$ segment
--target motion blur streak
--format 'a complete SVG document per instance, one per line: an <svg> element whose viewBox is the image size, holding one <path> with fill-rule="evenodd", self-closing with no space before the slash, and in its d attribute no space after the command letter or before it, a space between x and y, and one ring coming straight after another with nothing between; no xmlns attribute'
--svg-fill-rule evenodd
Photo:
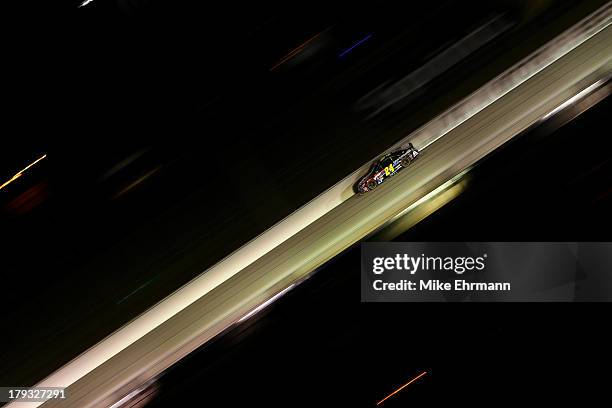
<svg viewBox="0 0 612 408"><path fill-rule="evenodd" d="M393 105L412 96L417 96L416 91L450 68L512 27L513 23L507 20L502 16L498 16L479 28L478 28L460 40L402 79L384 88L379 86L361 98L357 103L358 108L365 109L373 109L374 111L368 115L368 119L372 118Z"/></svg>
<svg viewBox="0 0 612 408"><path fill-rule="evenodd" d="M406 387L425 375L428 373L425 371L420 374L412 379L402 386L394 391L378 402L377 401L376 405L380 405L381 404L388 399L402 390Z"/></svg>
<svg viewBox="0 0 612 408"><path fill-rule="evenodd" d="M464 110L462 114L471 116L443 116L447 120L442 126L434 120L423 127L428 130L417 134L421 143L429 146L410 171L400 173L373 194L355 198L351 186L368 167L368 163L171 295L42 381L38 386L69 386L70 400L46 402L49 407L58 406L89 407L110 405L140 386L146 379L155 377L181 358L232 325L256 307L296 281L302 279L322 263L378 228L425 195L473 164L584 88L576 88L585 78L609 65L612 52L609 25L610 9L609 4L565 33L565 42L552 41L552 45L539 53L549 53L548 58L564 59L556 63L523 65L521 69L522 84L494 99L497 103L475 110ZM397 145L413 140L411 134ZM36 407L41 403L32 403L20 407ZM481 105L482 101L471 100L472 104ZM450 131L453 137L440 137Z"/></svg>
<svg viewBox="0 0 612 408"><path fill-rule="evenodd" d="M141 157L151 149L150 147L146 147L137 151L129 156L122 160L104 173L100 177L97 181L103 181L109 178L117 173Z"/></svg>
<svg viewBox="0 0 612 408"><path fill-rule="evenodd" d="M134 189L134 188L145 181L160 170L161 166L159 166L149 171L137 179L130 183L119 191L113 196L113 199L115 199Z"/></svg>
<svg viewBox="0 0 612 408"><path fill-rule="evenodd" d="M468 172L472 169L468 168L450 180L415 202L394 218L385 225L369 239L375 241L390 241L406 231L413 226L450 202L461 194L465 189L469 182Z"/></svg>
<svg viewBox="0 0 612 408"><path fill-rule="evenodd" d="M308 44L318 37L321 33L318 33L297 47L292 50L288 53L282 58L276 64L270 68L270 71L272 71L296 55Z"/></svg>
<svg viewBox="0 0 612 408"><path fill-rule="evenodd" d="M36 164L42 160L46 158L47 154L45 154L21 170L17 173L10 179L0 186L0 190L2 189L17 179L22 176L23 173Z"/></svg>
<svg viewBox="0 0 612 408"><path fill-rule="evenodd" d="M612 3L609 2L597 11L536 51L501 74L441 115L435 118L413 134L413 143L423 149L438 139L435 135L442 136L466 121L476 113L484 109L571 51L610 25L612 13Z"/></svg>
<svg viewBox="0 0 612 408"><path fill-rule="evenodd" d="M93 0L85 0L77 7L79 8L83 7L93 2Z"/></svg>
<svg viewBox="0 0 612 408"><path fill-rule="evenodd" d="M342 58L347 54L353 50L353 49L362 44L371 38L373 34L370 34L358 41L353 45L339 54L339 58Z"/></svg>
<svg viewBox="0 0 612 408"><path fill-rule="evenodd" d="M280 298L294 287L295 287L295 284L291 284L291 285L281 291L266 301L255 308L239 320L238 323L240 323L247 320L273 303Z"/></svg>
<svg viewBox="0 0 612 408"><path fill-rule="evenodd" d="M0 190L11 183L18 178L21 177L21 173L17 173L10 179L4 183L5 184L0 185Z"/></svg>
<svg viewBox="0 0 612 408"><path fill-rule="evenodd" d="M118 401L112 404L109 408L121 408L126 406L125 404L129 403L129 407L132 408L135 406L134 401L135 397L144 397L145 400L142 406L146 406L146 399L152 396L149 394L144 394L149 391L153 394L157 393L157 389L155 380L151 380L146 383L141 387L134 390L124 397ZM137 401L137 403L141 401Z"/></svg>
<svg viewBox="0 0 612 408"><path fill-rule="evenodd" d="M553 116L562 110L574 104L590 93L597 89L610 80L610 76L609 75L601 79L583 90L569 99L552 111L542 118L543 122L544 121Z"/></svg>

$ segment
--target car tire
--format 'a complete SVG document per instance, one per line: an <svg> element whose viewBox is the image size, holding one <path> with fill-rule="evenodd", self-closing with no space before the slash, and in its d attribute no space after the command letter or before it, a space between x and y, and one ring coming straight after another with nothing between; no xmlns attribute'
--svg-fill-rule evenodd
<svg viewBox="0 0 612 408"><path fill-rule="evenodd" d="M375 181L371 181L367 183L367 186L368 190L374 190L376 188L377 184Z"/></svg>
<svg viewBox="0 0 612 408"><path fill-rule="evenodd" d="M406 167L410 164L412 160L408 159L409 158L406 158L402 159L400 163L401 163L402 167Z"/></svg>

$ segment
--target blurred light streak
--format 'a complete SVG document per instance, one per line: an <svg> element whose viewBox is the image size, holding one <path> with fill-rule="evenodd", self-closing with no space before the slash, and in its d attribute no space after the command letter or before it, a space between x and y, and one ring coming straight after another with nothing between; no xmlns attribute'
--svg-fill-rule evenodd
<svg viewBox="0 0 612 408"><path fill-rule="evenodd" d="M466 189L469 182L469 173L473 167L470 166L459 174L424 196L411 205L391 220L379 231L372 238L378 241L390 241L420 222L459 196Z"/></svg>
<svg viewBox="0 0 612 408"><path fill-rule="evenodd" d="M79 8L83 7L93 2L93 0L85 0L77 7Z"/></svg>
<svg viewBox="0 0 612 408"><path fill-rule="evenodd" d="M300 52L307 45L319 36L322 33L318 33L312 37L304 42L300 45L292 50L279 60L275 65L270 68L270 72L274 70L281 65L292 58Z"/></svg>
<svg viewBox="0 0 612 408"><path fill-rule="evenodd" d="M24 191L19 193L18 196L11 200L5 207L10 212L14 214L21 215L31 211L45 200L47 196L47 183L43 181L35 184Z"/></svg>
<svg viewBox="0 0 612 408"><path fill-rule="evenodd" d="M108 407L111 408L118 408L140 406L146 406L146 403L150 401L158 392L158 387L156 379L152 379L136 389L132 391ZM143 397L143 401L131 401L138 396ZM146 392L146 394L140 395ZM144 403L144 405L140 403Z"/></svg>
<svg viewBox="0 0 612 408"><path fill-rule="evenodd" d="M105 180L109 178L139 158L151 149L151 147L147 147L137 151L121 161L115 165L102 175L97 181L101 181Z"/></svg>
<svg viewBox="0 0 612 408"><path fill-rule="evenodd" d="M496 77L448 110L433 119L414 132L411 137L412 142L422 150L454 129L485 108L509 93L528 80L544 70L552 64L602 31L612 23L612 3L608 3L601 8L555 38Z"/></svg>
<svg viewBox="0 0 612 408"><path fill-rule="evenodd" d="M604 84L609 81L610 77L608 74L608 76L599 80L581 91L551 111L543 117L542 117L541 121L544 121L548 119L566 108L574 104L581 99Z"/></svg>
<svg viewBox="0 0 612 408"><path fill-rule="evenodd" d="M376 404L377 406L381 404L388 399L399 392L403 389L428 373L425 371L420 374L412 379L402 386L394 391L378 402Z"/></svg>
<svg viewBox="0 0 612 408"><path fill-rule="evenodd" d="M0 190L2 189L20 177L23 173L43 159L48 155L45 154L21 170L17 173L10 179L0 186Z"/></svg>
<svg viewBox="0 0 612 408"><path fill-rule="evenodd" d="M371 34L373 33L369 34L365 37L357 42L347 49L343 51L339 54L339 58L342 58L351 51L355 48L371 38L373 34Z"/></svg>
<svg viewBox="0 0 612 408"><path fill-rule="evenodd" d="M292 284L281 291L266 301L261 304L245 315L238 320L238 324L239 323L243 322L264 309L281 297L294 287L297 284Z"/></svg>
<svg viewBox="0 0 612 408"><path fill-rule="evenodd" d="M435 56L427 62L401 79L390 85L382 84L361 98L356 104L362 109L372 109L372 113L368 114L368 118L372 118L383 111L403 101L414 97L418 91L437 77L511 28L514 24L512 20L500 15L487 22Z"/></svg>
<svg viewBox="0 0 612 408"><path fill-rule="evenodd" d="M10 179L6 182L0 186L0 190L15 180L21 176L21 173L19 173L15 175Z"/></svg>
<svg viewBox="0 0 612 408"><path fill-rule="evenodd" d="M161 166L159 166L151 170L128 185L115 194L112 198L115 199L128 192L143 182L158 171L160 170Z"/></svg>
<svg viewBox="0 0 612 408"><path fill-rule="evenodd" d="M148 280L137 288L124 297L115 303L118 305L120 304L133 295L142 289L146 287L152 282L154 281L154 278Z"/></svg>

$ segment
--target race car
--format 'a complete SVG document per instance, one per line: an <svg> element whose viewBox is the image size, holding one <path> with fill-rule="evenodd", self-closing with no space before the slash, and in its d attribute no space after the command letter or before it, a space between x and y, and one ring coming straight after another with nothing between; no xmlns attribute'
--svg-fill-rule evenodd
<svg viewBox="0 0 612 408"><path fill-rule="evenodd" d="M396 174L397 172L411 164L419 155L419 151L410 142L408 147L397 150L384 155L372 164L368 173L364 176L355 184L356 193L363 194L374 189L380 184L390 177Z"/></svg>

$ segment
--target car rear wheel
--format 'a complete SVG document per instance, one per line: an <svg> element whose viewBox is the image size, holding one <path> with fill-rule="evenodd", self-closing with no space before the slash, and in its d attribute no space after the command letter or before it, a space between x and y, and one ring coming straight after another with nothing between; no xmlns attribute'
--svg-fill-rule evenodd
<svg viewBox="0 0 612 408"><path fill-rule="evenodd" d="M369 181L367 184L367 186L368 190L372 190L376 188L377 184L377 183L373 181Z"/></svg>
<svg viewBox="0 0 612 408"><path fill-rule="evenodd" d="M401 160L401 163L402 167L406 167L410 164L412 160L409 159L409 158L405 158Z"/></svg>

